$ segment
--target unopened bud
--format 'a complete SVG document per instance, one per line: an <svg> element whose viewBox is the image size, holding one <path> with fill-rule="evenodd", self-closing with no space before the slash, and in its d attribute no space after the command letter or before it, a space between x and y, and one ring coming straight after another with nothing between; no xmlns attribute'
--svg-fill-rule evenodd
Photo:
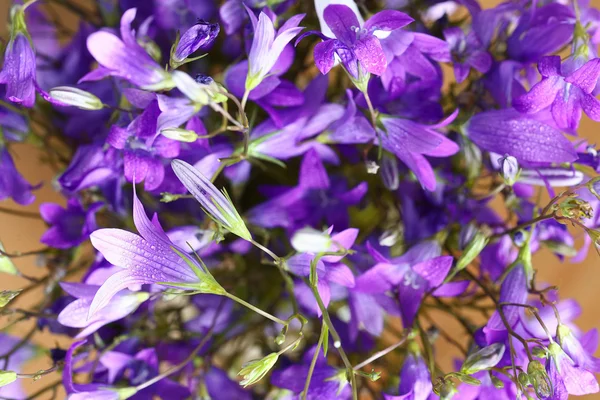
<svg viewBox="0 0 600 400"><path fill-rule="evenodd" d="M10 371L0 370L0 387L6 386L7 385L13 382L17 379L17 373L13 371Z"/></svg>
<svg viewBox="0 0 600 400"><path fill-rule="evenodd" d="M519 167L517 159L514 156L506 155L498 160L500 167L500 173L503 178L505 183L510 186L514 185L518 177L519 173Z"/></svg>
<svg viewBox="0 0 600 400"><path fill-rule="evenodd" d="M20 294L21 290L13 290L15 291L9 290L3 290L1 291L0 292L0 308L4 307Z"/></svg>
<svg viewBox="0 0 600 400"><path fill-rule="evenodd" d="M272 353L259 360L252 361L245 364L242 368L239 373L244 379L239 383L244 387L254 384L261 380L271 369L275 364L279 357L277 353Z"/></svg>
<svg viewBox="0 0 600 400"><path fill-rule="evenodd" d="M529 362L527 370L527 374L530 382L534 388L536 395L540 398L545 398L550 396L553 392L553 386L551 381L544 367L538 360L534 360Z"/></svg>
<svg viewBox="0 0 600 400"><path fill-rule="evenodd" d="M504 388L504 382L497 377L491 374L490 373L490 378L495 388L500 389Z"/></svg>
<svg viewBox="0 0 600 400"><path fill-rule="evenodd" d="M487 346L468 356L461 369L461 372L468 375L493 367L502 359L505 351L505 345L502 343L494 343L489 346Z"/></svg>
<svg viewBox="0 0 600 400"><path fill-rule="evenodd" d="M49 92L50 97L63 105L76 107L83 110L99 110L104 107L102 101L96 96L86 91L74 87L62 86L52 88Z"/></svg>
<svg viewBox="0 0 600 400"><path fill-rule="evenodd" d="M164 136L170 139L182 142L189 142L187 143L195 142L198 138L198 134L195 132L190 130L178 128L168 128L160 131L160 133Z"/></svg>
<svg viewBox="0 0 600 400"><path fill-rule="evenodd" d="M471 241L469 242L461 256L458 260L456 266L456 270L461 270L465 268L478 256L488 243L489 239L485 234L479 231L475 235Z"/></svg>

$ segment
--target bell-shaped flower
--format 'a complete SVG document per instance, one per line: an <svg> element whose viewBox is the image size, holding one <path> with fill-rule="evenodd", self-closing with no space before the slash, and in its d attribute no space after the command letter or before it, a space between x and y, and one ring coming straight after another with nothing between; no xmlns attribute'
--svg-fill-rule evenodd
<svg viewBox="0 0 600 400"><path fill-rule="evenodd" d="M304 14L295 15L289 19L276 31L273 22L265 12L260 13L258 19L249 8L248 11L254 30L254 35L248 57L249 63L245 86L247 92L257 87L271 70L286 46L303 28L297 26L304 17Z"/></svg>
<svg viewBox="0 0 600 400"><path fill-rule="evenodd" d="M404 360L400 374L400 383L398 391L398 396L384 394L385 400L427 400L432 394L433 387L428 367L425 361L418 351L409 351Z"/></svg>
<svg viewBox="0 0 600 400"><path fill-rule="evenodd" d="M253 239L243 220L232 203L226 191L221 192L197 169L191 165L181 160L172 160L172 166L173 170L181 182L201 205L205 212L221 227L248 241Z"/></svg>
<svg viewBox="0 0 600 400"><path fill-rule="evenodd" d="M453 60L453 64L454 72L457 83L463 82L468 76L471 68L483 74L487 73L492 65L492 56L487 52L474 31L466 33L459 27L452 27L444 30L444 36L449 45Z"/></svg>
<svg viewBox="0 0 600 400"><path fill-rule="evenodd" d="M108 262L123 269L109 277L98 290L89 308L89 315L92 316L110 303L112 298L123 289L143 284L158 284L166 286L185 289L190 288L200 290L200 286L209 281L207 274L201 273L202 268L197 261L186 255L186 251L174 245L168 238L161 226L156 215L150 220L147 216L143 206L134 191L133 202L133 221L140 235L119 229L101 229L93 232L90 238L93 246L103 255Z"/></svg>
<svg viewBox="0 0 600 400"><path fill-rule="evenodd" d="M91 34L87 40L88 50L101 66L83 77L80 81L87 81L98 80L108 76L114 76L124 79L145 90L156 91L168 89L174 87L170 74L154 60L138 42L135 36L135 31L131 30L131 25L136 15L136 8L131 8L122 15L120 28L121 39L111 33L101 30Z"/></svg>
<svg viewBox="0 0 600 400"><path fill-rule="evenodd" d="M145 292L133 292L126 289L121 291L114 296L108 304L89 319L88 318L89 310L92 302L100 286L81 283L62 282L61 287L69 294L77 298L77 299L66 306L58 316L58 322L64 326L76 328L84 328L75 338L83 338L95 332L100 328L105 325L123 318L135 311L139 305L149 298L149 293Z"/></svg>
<svg viewBox="0 0 600 400"><path fill-rule="evenodd" d="M549 107L554 121L559 128L574 131L578 128L582 109L591 120L600 121L600 102L592 92L595 88L600 74L600 58L593 58L572 71L575 60L568 60L561 65L560 56L547 56L541 58L538 64L538 69L542 77L541 81L534 85L529 92L514 100L513 105L518 111L533 114Z"/></svg>
<svg viewBox="0 0 600 400"><path fill-rule="evenodd" d="M36 65L35 56L28 37L23 33L19 32L13 37L12 35L5 52L3 69L0 72L0 84L6 84L6 90L5 97L10 101L30 108L33 107L35 100L35 84Z"/></svg>
<svg viewBox="0 0 600 400"><path fill-rule="evenodd" d="M592 356L596 346L591 347L589 342L595 338L596 344L598 339L598 334L596 330L591 331L579 338L575 334L567 325L560 323L557 328L557 338L563 350L569 355L576 365L592 372L600 372L600 359Z"/></svg>

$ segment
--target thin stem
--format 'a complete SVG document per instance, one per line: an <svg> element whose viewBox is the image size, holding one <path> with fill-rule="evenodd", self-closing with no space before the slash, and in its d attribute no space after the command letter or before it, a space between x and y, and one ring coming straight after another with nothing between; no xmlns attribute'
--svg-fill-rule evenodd
<svg viewBox="0 0 600 400"><path fill-rule="evenodd" d="M11 258L16 258L47 253L52 249L49 248L46 248L42 249L24 252L17 252L12 254L0 249L0 255Z"/></svg>
<svg viewBox="0 0 600 400"><path fill-rule="evenodd" d="M315 349L313 357L310 364L307 377L305 383L304 389L302 393L302 400L307 400L307 397L310 385L311 380L322 345L323 344L325 325L322 324L321 331L317 345Z"/></svg>
<svg viewBox="0 0 600 400"><path fill-rule="evenodd" d="M493 235L492 235L489 240L501 238L500 237L518 232L518 231L528 227L542 221L550 219L555 217L555 213L545 215L543 214L531 220L518 225L515 227Z"/></svg>
<svg viewBox="0 0 600 400"><path fill-rule="evenodd" d="M266 312L258 308L238 297L230 293L226 293L223 295L233 300L255 312L275 322L284 326L288 326L289 322L285 321Z"/></svg>
<svg viewBox="0 0 600 400"><path fill-rule="evenodd" d="M0 207L0 212L15 216L23 217L24 218L41 219L41 215L38 213L18 210L2 207Z"/></svg>
<svg viewBox="0 0 600 400"><path fill-rule="evenodd" d="M374 108L371 100L369 95L367 91L366 90L363 94L369 110L370 114L370 118L373 128L376 128L377 113Z"/></svg>
<svg viewBox="0 0 600 400"><path fill-rule="evenodd" d="M338 351L346 368L352 389L353 400L358 400L358 394L356 382L356 377L352 366L347 355L341 345L341 339L330 318L328 311L321 298L316 286L309 283L309 285L320 309L322 314L323 320L326 324L334 340L334 346Z"/></svg>
<svg viewBox="0 0 600 400"><path fill-rule="evenodd" d="M220 113L228 120L238 128L238 129L243 130L244 126L238 121L231 116L228 112L219 105L216 103L211 103L210 105L215 111Z"/></svg>
<svg viewBox="0 0 600 400"><path fill-rule="evenodd" d="M249 95L249 91L247 90L246 90L243 95L240 105L240 112L245 115L245 109Z"/></svg>
<svg viewBox="0 0 600 400"><path fill-rule="evenodd" d="M275 262L279 264L281 262L281 258L275 254L270 250L264 246L257 242L253 239L251 239L250 242L255 246L270 256Z"/></svg>
<svg viewBox="0 0 600 400"><path fill-rule="evenodd" d="M408 337L408 333L405 333L403 338L398 342L374 354L362 362L358 364L353 368L355 371L360 369L374 361L384 356L401 346L405 343Z"/></svg>
<svg viewBox="0 0 600 400"><path fill-rule="evenodd" d="M22 379L29 379L31 378L36 379L40 377L51 373L58 369L58 365L55 365L50 368L45 370L42 370L35 373L23 374L17 374L17 378Z"/></svg>

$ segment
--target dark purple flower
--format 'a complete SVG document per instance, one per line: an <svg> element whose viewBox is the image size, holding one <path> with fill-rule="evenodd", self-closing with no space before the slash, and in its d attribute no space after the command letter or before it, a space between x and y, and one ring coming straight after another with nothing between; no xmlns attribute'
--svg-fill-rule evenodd
<svg viewBox="0 0 600 400"><path fill-rule="evenodd" d="M586 62L575 70L571 70L575 60L566 61L561 67L560 56L548 56L541 59L538 63L538 69L542 77L541 81L534 85L529 92L514 100L513 105L518 111L526 113L533 114L549 107L556 124L559 128L574 131L578 128L582 110L593 120L600 121L600 102L592 93L600 76L600 58L595 58Z"/></svg>
<svg viewBox="0 0 600 400"><path fill-rule="evenodd" d="M69 194L73 194L85 189L96 186L100 186L113 179L117 179L117 173L119 165L118 160L114 156L114 151L106 151L99 145L91 144L93 145L82 145L78 147L67 169L59 176L57 180L63 190Z"/></svg>
<svg viewBox="0 0 600 400"><path fill-rule="evenodd" d="M200 49L205 49L212 45L218 34L219 34L220 28L218 24L211 24L205 21L200 20L182 35L177 45L171 58L176 64L183 63L185 59L195 52Z"/></svg>
<svg viewBox="0 0 600 400"><path fill-rule="evenodd" d="M28 38L24 33L18 32L10 40L6 49L3 68L0 72L0 84L6 84L6 89L5 98L12 102L17 103L29 108L33 107L35 100L35 82L36 66L35 55Z"/></svg>
<svg viewBox="0 0 600 400"><path fill-rule="evenodd" d="M67 207L63 208L57 204L53 203L43 203L40 207L40 213L45 222L51 226L40 238L40 242L52 247L62 249L66 249L77 246L87 239L96 228L95 214L103 205L102 201L91 204L85 211L78 198L70 198L67 203Z"/></svg>
<svg viewBox="0 0 600 400"><path fill-rule="evenodd" d="M431 382L430 373L427 364L420 354L409 352L404 360L400 376L400 384L397 396L384 395L386 400L427 400L432 394L433 387Z"/></svg>
<svg viewBox="0 0 600 400"><path fill-rule="evenodd" d="M487 73L492 65L492 58L482 45L474 31L471 31L466 34L461 27L452 27L444 30L444 35L446 40L449 44L453 60L454 73L457 82L461 83L468 77L471 67L483 74Z"/></svg>

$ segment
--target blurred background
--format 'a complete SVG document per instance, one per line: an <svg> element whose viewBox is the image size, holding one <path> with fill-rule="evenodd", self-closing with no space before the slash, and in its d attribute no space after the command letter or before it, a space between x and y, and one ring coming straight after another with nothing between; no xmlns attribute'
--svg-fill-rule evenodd
<svg viewBox="0 0 600 400"><path fill-rule="evenodd" d="M28 182L41 185L40 189L35 191L36 201L28 207L19 206L11 201L0 202L0 240L8 253L35 251L43 247L38 240L47 227L41 219L18 214L15 210L38 213L39 205L45 202L64 204L64 199L53 188L53 173L44 162L42 153L33 146L22 144L17 144L10 148L18 168ZM568 261L561 262L546 250L539 252L534 259L534 267L538 270L539 281L557 285L562 299L575 298L582 307L581 316L575 321L583 331L600 327L600 256L591 249L585 262L575 264ZM15 265L25 274L34 278L45 275L45 270L38 265L36 256L26 256L14 260ZM35 343L40 344L42 348L50 348L57 345L65 349L70 344L71 340L36 331L31 339ZM593 144L598 144L599 130L600 124L589 120L584 116L579 133L582 137L587 139ZM52 373L37 381L31 379L23 380L28 394L33 394L41 388L60 379L59 373ZM10 304L23 309L40 302L44 295L40 286ZM27 280L2 273L0 277L0 290L15 290L32 284ZM453 357L458 353L441 337L437 357L443 360L442 367L450 368ZM0 0L0 38L5 41L8 37L8 13L11 0ZM461 326L439 314L436 318L436 324L442 326L449 332L458 336L463 334ZM77 29L77 16L62 7L54 7L54 12L69 26ZM36 323L32 320L20 323L11 329L10 333L19 336L26 336ZM23 372L32 372L52 366L45 361L48 357L42 357L27 364ZM64 392L60 389L54 398L52 392L36 397L36 399L65 398ZM11 320L3 317L0 321L0 328L5 327ZM483 0L484 7L491 7L499 2ZM580 398L600 400L600 394ZM600 8L600 0L591 0L596 6ZM84 8L86 1L81 0L81 4ZM76 276L68 279L73 280Z"/></svg>

